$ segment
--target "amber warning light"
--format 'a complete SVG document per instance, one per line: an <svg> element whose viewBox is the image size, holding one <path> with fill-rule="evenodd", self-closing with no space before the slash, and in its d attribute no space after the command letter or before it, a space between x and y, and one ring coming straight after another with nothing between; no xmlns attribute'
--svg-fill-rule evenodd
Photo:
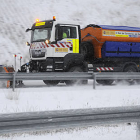
<svg viewBox="0 0 140 140"><path fill-rule="evenodd" d="M39 19L36 19L36 22L39 22Z"/></svg>
<svg viewBox="0 0 140 140"><path fill-rule="evenodd" d="M54 16L53 15L53 20L56 21L56 17Z"/></svg>

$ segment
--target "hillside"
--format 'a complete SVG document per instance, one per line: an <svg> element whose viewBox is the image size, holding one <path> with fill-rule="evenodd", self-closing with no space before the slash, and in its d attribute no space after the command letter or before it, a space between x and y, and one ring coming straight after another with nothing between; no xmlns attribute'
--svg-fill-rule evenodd
<svg viewBox="0 0 140 140"><path fill-rule="evenodd" d="M0 64L14 65L14 61L13 54L17 54L18 64L19 66L19 57L22 56L23 58L23 63L28 62L29 58L28 49L30 48L25 45L25 41L30 41L30 33L26 33L25 30L30 27L34 23L36 18L38 18L41 20L48 19L52 19L53 15L57 16L57 20L61 20L76 21L83 27L88 24L100 24L115 25L138 26L140 25L140 17L139 12L140 0L117 0L119 1L113 0L85 0L87 1L81 0L58 0L60 1L54 0L41 0L43 1L35 0L0 0Z"/></svg>

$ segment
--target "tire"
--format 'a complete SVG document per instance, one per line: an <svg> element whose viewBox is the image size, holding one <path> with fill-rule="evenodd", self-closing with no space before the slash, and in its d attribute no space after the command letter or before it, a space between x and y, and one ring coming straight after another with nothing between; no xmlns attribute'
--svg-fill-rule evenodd
<svg viewBox="0 0 140 140"><path fill-rule="evenodd" d="M110 85L115 81L113 80L96 80L97 83L104 85Z"/></svg>
<svg viewBox="0 0 140 140"><path fill-rule="evenodd" d="M55 86L61 81L57 80L43 80L44 83L49 86Z"/></svg>
<svg viewBox="0 0 140 140"><path fill-rule="evenodd" d="M85 60L89 60L94 56L94 52L92 44L88 42L84 42L82 43L81 44L80 49L81 53L84 57Z"/></svg>
<svg viewBox="0 0 140 140"><path fill-rule="evenodd" d="M88 52L87 43L83 43L82 45L81 43L81 54L85 57L83 58L87 57Z"/></svg>
<svg viewBox="0 0 140 140"><path fill-rule="evenodd" d="M68 85L69 86L77 84L87 84L88 80L67 80L65 81L66 85ZM70 72L83 72L83 71L80 67L76 66L71 68L67 71Z"/></svg>
<svg viewBox="0 0 140 140"><path fill-rule="evenodd" d="M131 65L129 66L128 66L124 68L124 72L137 72L138 71L136 67L137 66ZM126 81L126 82L130 84L133 84L137 81L133 79L129 79L124 81Z"/></svg>

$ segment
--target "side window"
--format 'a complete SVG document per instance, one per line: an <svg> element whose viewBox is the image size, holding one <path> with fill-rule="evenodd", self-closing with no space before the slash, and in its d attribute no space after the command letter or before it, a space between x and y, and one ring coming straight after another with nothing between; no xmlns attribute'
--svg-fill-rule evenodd
<svg viewBox="0 0 140 140"><path fill-rule="evenodd" d="M77 36L76 27L71 27L70 31L71 29L71 38L77 38Z"/></svg>
<svg viewBox="0 0 140 140"><path fill-rule="evenodd" d="M70 34L70 28L66 26L62 26L62 38L64 39L65 38L69 38Z"/></svg>
<svg viewBox="0 0 140 140"><path fill-rule="evenodd" d="M76 27L62 26L62 38L77 38L77 36Z"/></svg>

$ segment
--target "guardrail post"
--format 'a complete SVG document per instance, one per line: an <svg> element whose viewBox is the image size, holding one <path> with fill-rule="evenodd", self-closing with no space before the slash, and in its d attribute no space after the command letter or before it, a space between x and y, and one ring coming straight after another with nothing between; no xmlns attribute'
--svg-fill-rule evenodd
<svg viewBox="0 0 140 140"><path fill-rule="evenodd" d="M136 134L136 140L140 140L140 123L137 123L137 127Z"/></svg>
<svg viewBox="0 0 140 140"><path fill-rule="evenodd" d="M15 78L16 72L14 72L13 75L13 93L15 89Z"/></svg>
<svg viewBox="0 0 140 140"><path fill-rule="evenodd" d="M93 89L96 89L96 74L93 73L93 80L94 78L93 83Z"/></svg>

